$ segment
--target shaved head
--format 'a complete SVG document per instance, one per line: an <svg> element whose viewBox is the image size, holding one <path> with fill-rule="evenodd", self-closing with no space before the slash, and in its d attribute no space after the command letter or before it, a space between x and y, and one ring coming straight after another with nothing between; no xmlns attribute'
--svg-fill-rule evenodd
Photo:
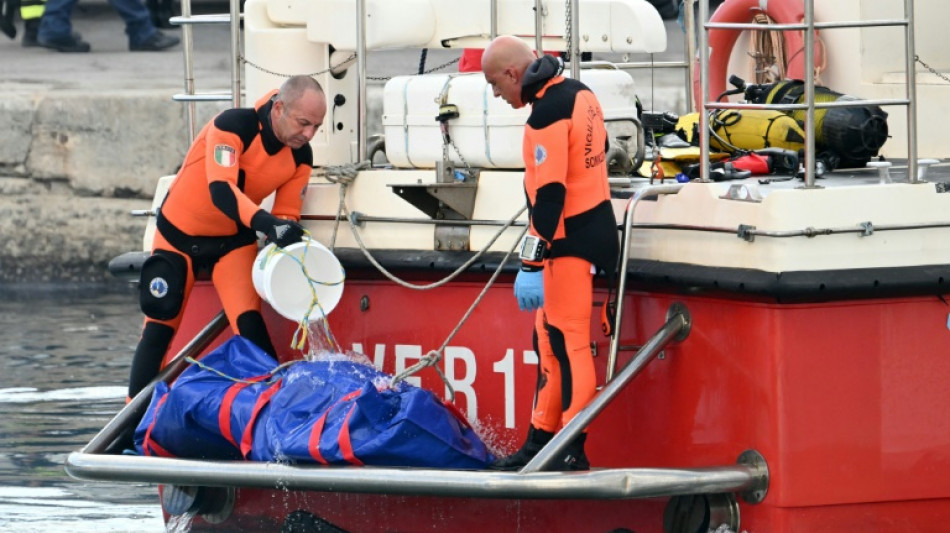
<svg viewBox="0 0 950 533"><path fill-rule="evenodd" d="M516 37L508 35L502 35L493 40L486 48L482 58L482 67L483 71L489 69L498 68L502 69L510 67L519 68L523 71L536 58L534 52L524 41Z"/></svg>
<svg viewBox="0 0 950 533"><path fill-rule="evenodd" d="M525 71L536 58L533 50L521 39L508 35L503 35L492 40L486 48L482 57L481 67L487 82L493 87L494 95L504 99L515 108L523 107L524 103L521 98L521 86Z"/></svg>

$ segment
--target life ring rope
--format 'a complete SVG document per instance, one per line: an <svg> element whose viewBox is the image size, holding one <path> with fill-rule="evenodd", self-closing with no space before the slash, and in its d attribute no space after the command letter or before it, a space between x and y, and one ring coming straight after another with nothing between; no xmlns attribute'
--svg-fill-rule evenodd
<svg viewBox="0 0 950 533"><path fill-rule="evenodd" d="M757 16L764 15L779 24L800 24L804 19L804 8L802 0L726 0L716 10L710 18L710 23L755 23ZM693 96L696 109L701 109L704 102L716 97L725 91L730 57L742 30L715 28L708 31L709 62L708 95L703 99L699 76L699 66L697 62L694 79ZM786 78L804 79L804 31L787 30L782 32L784 44L784 55L786 59ZM816 50L822 59L822 69L825 61L824 48L821 44L820 39L816 39Z"/></svg>

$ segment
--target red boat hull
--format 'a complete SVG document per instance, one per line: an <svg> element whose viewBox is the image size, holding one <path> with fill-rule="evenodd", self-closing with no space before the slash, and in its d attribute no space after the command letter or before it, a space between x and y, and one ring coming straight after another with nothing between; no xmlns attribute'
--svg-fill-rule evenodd
<svg viewBox="0 0 950 533"><path fill-rule="evenodd" d="M935 297L792 304L728 297L628 293L621 346L641 345L663 324L671 303L683 302L693 321L688 339L669 347L643 370L590 427L588 454L594 467L700 467L734 464L743 450L754 449L766 459L771 477L765 501L755 505L740 500L741 530L752 532L947 531L950 516L950 419L943 413L950 400L950 340L946 303ZM610 531L622 527L641 533L662 532L665 500L615 501L494 500L274 491L239 489L232 518L217 527L196 518L192 530L275 530L292 511L305 510L349 531L485 530L510 531ZM526 432L536 377L536 360L530 344L532 315L518 311L509 283L498 283L448 344L444 368L456 391L456 405L477 421L487 441L503 454L517 448ZM350 279L328 323L341 346L364 353L386 372L398 372L440 346L484 286L479 282L458 282L430 292L411 291L384 281ZM184 327L176 340L177 349L220 309L211 285L199 284L189 304ZM289 340L296 326L265 310L275 342L284 357L292 357ZM595 322L591 325L600 382L604 383L608 342ZM434 369L418 373L421 385L440 393L445 389ZM631 350L620 353L621 366L633 355ZM605 293L595 296L595 317Z"/></svg>

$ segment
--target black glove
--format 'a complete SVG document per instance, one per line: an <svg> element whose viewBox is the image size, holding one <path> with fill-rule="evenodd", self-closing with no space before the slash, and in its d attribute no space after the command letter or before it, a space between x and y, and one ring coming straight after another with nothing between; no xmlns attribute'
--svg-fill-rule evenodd
<svg viewBox="0 0 950 533"><path fill-rule="evenodd" d="M299 224L293 221L277 218L268 212L260 209L253 217L251 221L251 228L266 235L268 242L275 243L278 247L283 248L291 244L302 241L304 233L304 228Z"/></svg>

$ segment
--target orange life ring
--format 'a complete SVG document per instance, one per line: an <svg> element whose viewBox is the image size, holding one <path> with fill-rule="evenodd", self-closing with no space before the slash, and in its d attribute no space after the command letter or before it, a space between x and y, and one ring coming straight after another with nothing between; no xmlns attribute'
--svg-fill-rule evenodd
<svg viewBox="0 0 950 533"><path fill-rule="evenodd" d="M716 10L710 18L710 23L751 23L757 14L764 14L777 23L782 24L796 24L804 21L804 8L802 0L726 0ZM708 35L709 55L709 97L705 100L712 100L726 90L729 60L736 42L742 30L722 29L709 29ZM797 30L784 30L785 56L789 61L785 78L804 79L804 32ZM693 95L696 109L701 109L703 104L699 74L699 66L697 62L694 80ZM819 45L816 40L816 50Z"/></svg>

